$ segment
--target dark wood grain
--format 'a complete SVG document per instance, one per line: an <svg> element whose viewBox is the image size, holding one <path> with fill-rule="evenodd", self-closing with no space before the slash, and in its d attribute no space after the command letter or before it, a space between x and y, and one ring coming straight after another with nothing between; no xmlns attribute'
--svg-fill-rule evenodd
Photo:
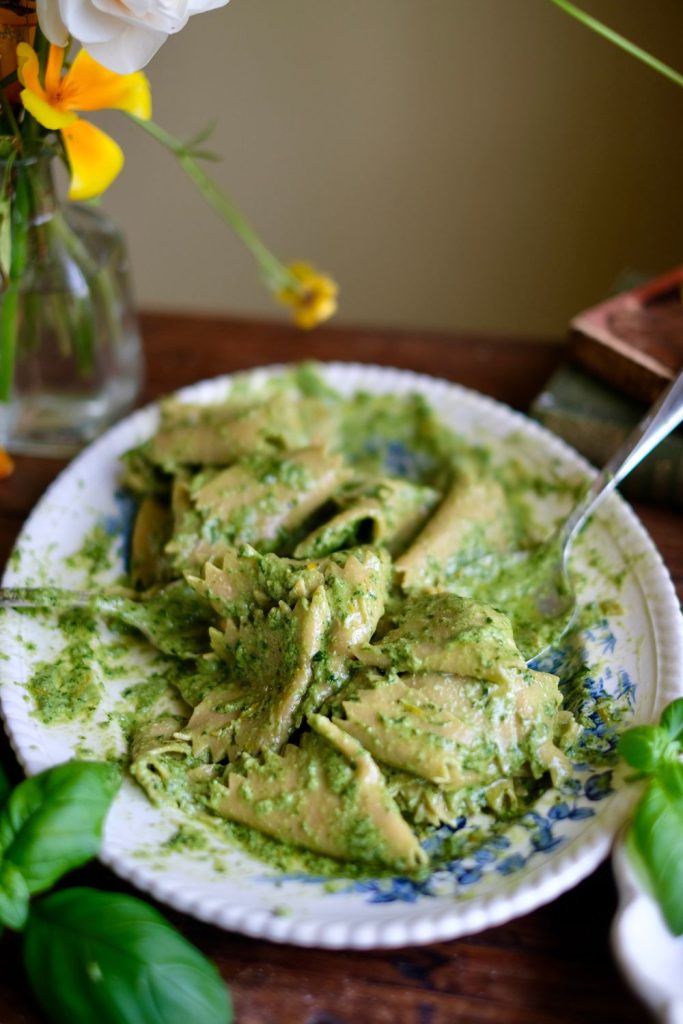
<svg viewBox="0 0 683 1024"><path fill-rule="evenodd" d="M633 1024L648 1019L644 1010L619 977L610 956L608 934L616 903L610 868L604 864L594 875L551 904L513 922L460 940L419 948L381 952L335 952L279 946L220 931L168 910L170 919L216 963L232 990L238 1024L459 1024ZM309 358L367 362L404 367L454 380L524 409L561 357L558 347L524 339L370 330L329 329L305 336L285 326L202 317L149 314L143 317L147 362L145 401L201 378L258 365ZM4 561L28 511L63 465L53 460L19 458L14 476L0 484L0 561ZM19 939L5 936L0 967L0 1024L45 1024L21 975ZM683 537L679 514L640 503L636 509L658 545L679 591L683 594ZM97 864L72 876L79 883L126 890L125 885ZM15 779L20 775L5 742L1 757Z"/></svg>

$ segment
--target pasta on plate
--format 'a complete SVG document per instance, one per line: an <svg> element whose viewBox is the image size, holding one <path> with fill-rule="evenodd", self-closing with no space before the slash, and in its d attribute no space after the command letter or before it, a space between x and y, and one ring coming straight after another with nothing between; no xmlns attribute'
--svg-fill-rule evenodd
<svg viewBox="0 0 683 1024"><path fill-rule="evenodd" d="M137 601L137 622L168 660L173 701L137 718L129 740L130 770L153 801L170 800L199 818L227 820L248 833L268 836L293 850L361 870L418 873L435 865L425 837L436 828L480 807L500 819L516 813L542 788L560 783L572 770L567 754L580 728L563 706L557 676L528 667L508 614L459 592L459 572L482 555L535 543L521 471L500 472L485 449L463 441L441 424L418 394L338 396L305 366L255 390L237 386L222 403L199 405L170 400L163 404L158 431L124 456L123 483L137 498L127 583Z"/></svg>

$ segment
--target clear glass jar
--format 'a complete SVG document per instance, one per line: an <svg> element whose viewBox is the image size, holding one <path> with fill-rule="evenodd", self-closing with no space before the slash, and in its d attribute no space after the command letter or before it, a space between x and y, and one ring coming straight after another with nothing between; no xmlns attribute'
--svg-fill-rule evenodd
<svg viewBox="0 0 683 1024"><path fill-rule="evenodd" d="M10 180L12 250L6 264L11 270L0 288L0 445L15 453L66 456L75 452L131 407L140 391L142 379L141 344L130 285L128 256L122 236L106 214L96 207L60 201L56 194L50 155L15 162L7 171L0 160L0 181ZM0 256L4 241L0 225Z"/></svg>

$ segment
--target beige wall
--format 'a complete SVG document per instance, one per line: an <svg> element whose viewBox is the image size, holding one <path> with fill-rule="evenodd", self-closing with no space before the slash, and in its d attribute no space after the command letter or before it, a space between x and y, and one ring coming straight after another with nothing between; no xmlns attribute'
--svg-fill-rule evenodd
<svg viewBox="0 0 683 1024"><path fill-rule="evenodd" d="M195 18L184 32L170 40L149 66L157 121L185 137L215 118L212 146L224 159L211 168L277 252L288 259L306 257L334 274L341 285L340 322L561 334L571 314L602 296L624 268L657 272L683 260L683 91L621 54L543 0L234 0L224 9ZM258 282L250 259L197 195L172 158L117 115L107 115L106 125L124 143L128 165L104 204L126 229L141 306L279 315ZM584 6L672 63L683 67L683 5L677 0L584 0Z"/></svg>

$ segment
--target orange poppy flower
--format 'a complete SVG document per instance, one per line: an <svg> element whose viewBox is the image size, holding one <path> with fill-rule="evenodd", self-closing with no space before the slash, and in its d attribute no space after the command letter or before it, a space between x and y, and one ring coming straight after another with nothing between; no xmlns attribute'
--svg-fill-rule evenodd
<svg viewBox="0 0 683 1024"><path fill-rule="evenodd" d="M79 51L71 67L63 74L64 48L50 45L43 83L41 83L38 56L30 45L21 42L17 48L19 79L22 85L21 100L27 112L46 128L61 132L71 174L69 199L88 199L100 195L114 180L124 164L123 151L111 137L90 123L78 117L76 112L109 109L120 109L147 121L151 116L151 94L148 80L142 72L120 75L105 68L92 59L85 50Z"/></svg>

